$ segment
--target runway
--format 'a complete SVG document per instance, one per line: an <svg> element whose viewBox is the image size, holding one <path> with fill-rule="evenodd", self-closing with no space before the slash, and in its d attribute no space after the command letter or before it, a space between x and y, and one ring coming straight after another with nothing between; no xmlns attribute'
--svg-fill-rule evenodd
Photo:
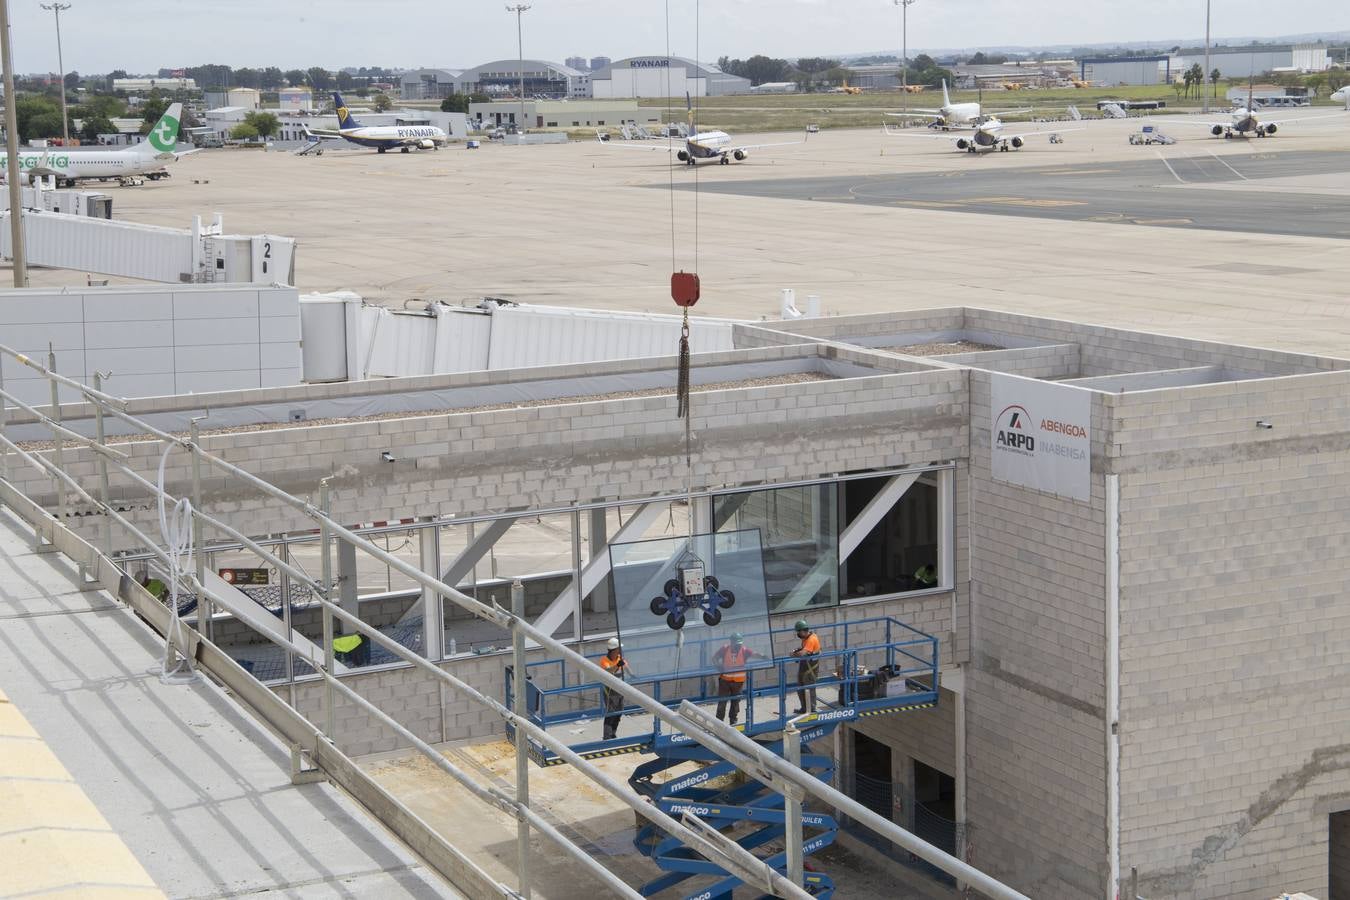
<svg viewBox="0 0 1350 900"><path fill-rule="evenodd" d="M1090 164L1019 167L1000 166L1002 153L966 158L946 172L863 176L855 175L745 181L701 180L701 191L759 197L913 208L1034 218L1350 239L1350 158L1344 153L1313 151L1227 153L1221 157L1200 142L1145 149L1146 158ZM1318 186L1313 192L1300 185L1300 179L1315 180Z"/></svg>

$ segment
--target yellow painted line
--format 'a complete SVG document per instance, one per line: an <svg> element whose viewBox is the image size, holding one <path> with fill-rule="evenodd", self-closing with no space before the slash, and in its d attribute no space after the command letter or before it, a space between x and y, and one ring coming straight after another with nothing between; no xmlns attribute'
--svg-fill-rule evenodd
<svg viewBox="0 0 1350 900"><path fill-rule="evenodd" d="M913 200L898 200L893 202L898 205L905 206L923 208L946 209L959 207L960 203L937 201Z"/></svg>
<svg viewBox="0 0 1350 900"><path fill-rule="evenodd" d="M0 693L0 810L5 811L0 823L0 871L4 872L3 890L8 894L40 893L45 897L76 897L86 900L125 898L136 900L165 897L145 869L14 704Z"/></svg>
<svg viewBox="0 0 1350 900"><path fill-rule="evenodd" d="M980 203L1028 207L1042 207L1047 208L1081 206L1087 205L1086 201L1058 199L1046 199L1007 197L992 197L988 198L972 198L963 202L970 204Z"/></svg>

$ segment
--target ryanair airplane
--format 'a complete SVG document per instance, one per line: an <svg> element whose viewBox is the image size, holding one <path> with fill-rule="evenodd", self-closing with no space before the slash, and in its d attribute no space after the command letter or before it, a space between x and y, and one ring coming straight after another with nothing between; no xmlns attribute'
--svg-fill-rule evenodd
<svg viewBox="0 0 1350 900"><path fill-rule="evenodd" d="M334 92L333 99L339 125L338 130L307 129L307 136L318 139L343 139L361 146L376 148L380 154L392 148L399 148L401 152L407 153L412 149L437 149L448 141L448 136L440 127L425 125L363 126L350 112L341 94Z"/></svg>

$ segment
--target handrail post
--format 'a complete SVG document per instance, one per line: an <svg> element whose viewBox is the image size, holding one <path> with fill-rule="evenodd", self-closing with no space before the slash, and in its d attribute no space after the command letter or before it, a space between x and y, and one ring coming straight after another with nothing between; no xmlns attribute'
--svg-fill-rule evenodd
<svg viewBox="0 0 1350 900"><path fill-rule="evenodd" d="M787 877L795 884L801 887L804 878L802 803L804 792L794 784L787 784L784 791L785 803L785 832ZM801 767L801 736L795 719L789 721L784 731L784 757L789 764L797 768Z"/></svg>
<svg viewBox="0 0 1350 900"><path fill-rule="evenodd" d="M202 508L201 487L201 469L199 451L200 436L198 418L194 417L190 422L192 494L191 503L193 512L191 525L195 567L195 574L200 593L197 606L199 632L209 640L214 640L213 605L205 590L205 559L202 536L201 512Z"/></svg>
<svg viewBox="0 0 1350 900"><path fill-rule="evenodd" d="M288 644L293 640L292 613L290 598L291 578L287 570L282 567L279 571L283 625ZM296 704L295 689L295 662L293 654L288 648L285 653L285 669L289 704L294 709ZM289 564L290 560L289 544L283 533L276 555Z"/></svg>
<svg viewBox="0 0 1350 900"><path fill-rule="evenodd" d="M517 726L515 730L517 828L517 843L519 894L526 900L530 900L529 866L530 848L529 820L526 813L529 803L529 777L528 736L524 728ZM518 717L529 717L529 710L526 663L525 637L521 628L512 629L514 687L512 709ZM516 578L511 587L511 614L519 621L523 621L525 609L523 584Z"/></svg>
<svg viewBox="0 0 1350 900"><path fill-rule="evenodd" d="M4 433L7 427L7 421L8 413L6 400L4 394L3 359L0 359L0 434ZM9 480L8 446L0 443L0 479Z"/></svg>
<svg viewBox="0 0 1350 900"><path fill-rule="evenodd" d="M100 476L100 489L99 498L104 507L103 513L104 523L103 531L104 539L104 552L111 559L113 555L113 542L112 519L107 510L110 503L110 482L107 456L97 453L99 458ZM96 440L98 444L107 447L103 403L94 401ZM102 392L104 374L95 370L93 380L95 390ZM0 399L0 405L4 401Z"/></svg>
<svg viewBox="0 0 1350 900"><path fill-rule="evenodd" d="M320 506L323 516L320 523L323 599L330 600L332 592L331 534L328 522L330 517L330 498L329 477L320 480ZM334 649L334 621L330 606L325 603L322 608L322 633L325 671L332 675L335 668ZM329 740L336 743L335 726L335 698L331 683L325 680L324 702L325 722L325 731Z"/></svg>
<svg viewBox="0 0 1350 900"><path fill-rule="evenodd" d="M59 385L55 379L50 379L50 387L52 418L55 423L60 424L62 420L59 396ZM66 490L64 482L54 476L57 500L57 518L64 521L66 514ZM54 462L57 470L64 471L63 454L63 439L60 431L53 428L54 450ZM48 370L54 372L56 364L54 351L49 343L48 362Z"/></svg>

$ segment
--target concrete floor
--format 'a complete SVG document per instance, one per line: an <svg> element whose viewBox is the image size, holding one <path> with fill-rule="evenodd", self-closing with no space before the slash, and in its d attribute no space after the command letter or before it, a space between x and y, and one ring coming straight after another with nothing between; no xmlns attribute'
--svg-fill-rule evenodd
<svg viewBox="0 0 1350 900"><path fill-rule="evenodd" d="M352 802L326 783L292 786L288 751L219 690L205 681L168 686L159 679L162 644L132 612L102 591L82 590L75 567L61 555L34 553L32 532L7 510L0 510L0 821L0 859L6 895L119 896L217 898L238 896L312 898L459 897Z"/></svg>
<svg viewBox="0 0 1350 900"><path fill-rule="evenodd" d="M419 816L448 835L492 876L511 886L516 885L515 820L471 796L421 755L399 754L366 760L364 768ZM656 865L633 849L636 813L568 765L542 769L530 766L531 805L546 812L556 826L593 856L635 886L661 875ZM851 898L903 897L907 900L954 900L959 894L910 869L881 864L873 854L861 855L837 844L810 858L813 866L836 879L836 896ZM596 895L595 881L547 840L532 834L531 882L535 898L542 900L592 900ZM441 751L459 767L508 792L514 792L514 749L507 743L500 741L476 745L443 747ZM624 756L594 761L610 776L624 782L643 756ZM708 879L689 881L683 890L667 892L661 896L683 896Z"/></svg>
<svg viewBox="0 0 1350 900"><path fill-rule="evenodd" d="M1009 204L988 204L980 211L745 196L757 182L838 177L854 183L913 175L939 177L955 186L978 171L989 197L1037 198L1024 187L1028 178L1081 182L1089 194L1126 162L1154 169L1149 184L1172 183L1175 200L1165 219L1190 217L1188 195L1204 194L1195 204L1223 213L1221 194L1234 194L1227 211L1241 218L1251 190L1301 198L1310 217L1328 194L1339 204L1350 186L1343 172L1287 174L1276 179L1182 185L1168 173L1160 154L1187 180L1199 165L1216 174L1226 171L1211 153L1244 172L1254 154L1301 159L1316 151L1342 151L1350 137L1350 118L1285 128L1272 139L1222 141L1166 121L1164 128L1185 138L1170 147L1132 147L1125 139L1140 121L1092 121L1057 146L1035 139L1019 152L969 157L938 141L901 141L870 130L814 134L806 144L766 150L732 166L667 167L665 154L620 152L595 143L379 155L362 151L332 151L319 158L243 151L203 151L174 166L172 180L111 190L119 218L186 227L193 213L224 212L227 231L294 235L299 239L297 278L302 290L352 289L390 306L417 297L459 302L489 295L542 303L669 312L668 274L673 267L698 268L705 286L698 314L755 317L776 314L779 287L821 294L827 315L964 303L1343 356L1350 347L1350 324L1343 310L1350 246L1338 236L1251 234L1190 226L1180 242L1174 224L1134 224L1009 215ZM34 283L84 284L84 274L37 272ZM698 181L701 193L651 189ZM671 205L677 222L672 260Z"/></svg>

